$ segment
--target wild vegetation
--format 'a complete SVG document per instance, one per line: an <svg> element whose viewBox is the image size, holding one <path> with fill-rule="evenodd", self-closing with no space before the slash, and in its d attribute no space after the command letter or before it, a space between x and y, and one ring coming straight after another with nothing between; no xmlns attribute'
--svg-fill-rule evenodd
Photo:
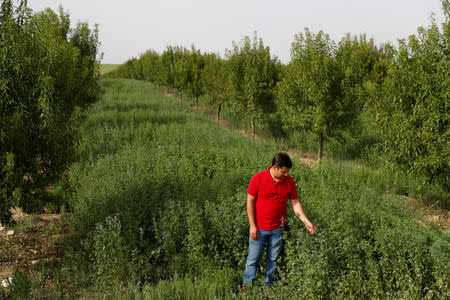
<svg viewBox="0 0 450 300"><path fill-rule="evenodd" d="M3 223L9 221L10 207L17 206L28 212L39 211L43 206L68 209L71 232L61 243L66 258L52 266L43 263L38 265L41 271L28 273L18 269L7 291L9 298L28 298L217 299L262 299L262 277L259 273L255 285L239 295L248 242L248 222L245 209L246 189L252 174L268 167L276 151L284 150L298 139L306 144L311 141L321 157L322 141L350 152L349 142L355 143L356 157L365 162L333 162L329 154L312 169L293 157L294 166L290 172L296 181L304 209L317 228L316 235L309 235L292 211L287 211L291 231L284 232L285 245L279 267L278 281L270 292L275 299L346 299L350 298L391 299L450 299L450 239L447 231L416 217L397 194L419 195L441 205L449 204L448 85L449 0L443 0L443 7L447 20L441 27L434 23L401 43L398 49L388 44L378 48L363 36L346 36L337 44L323 32L313 33L308 30L296 36L292 49L292 60L287 66L280 63L258 37L241 39L224 57L171 45L161 54L151 50L128 62L98 79L97 33L82 22L71 30L68 16L61 8L59 16L50 10L34 14L26 8L26 0L15 8L10 1L3 1L0 18L2 62L0 85L1 104L0 159L2 177L0 211ZM249 121L253 135L257 130L270 132L274 138L266 140L246 137L191 109L190 104L159 92L169 90L181 100L182 94L217 110L217 119L222 113ZM50 273L55 283L43 291L39 289Z"/></svg>
<svg viewBox="0 0 450 300"><path fill-rule="evenodd" d="M160 298L189 299L235 298L260 299L263 276L259 275L255 286L244 295L238 295L247 248L248 224L245 208L245 189L251 176L268 165L278 146L274 143L247 138L191 110L188 104L158 93L152 84L128 79L103 79L104 97L89 108L81 130L82 140L79 144L80 160L70 168L70 185L73 190L69 205L73 211L70 221L74 232L65 242L66 260L51 272L59 284L45 294L57 297L118 298L156 299ZM448 287L450 252L449 234L432 225L423 227L412 219L404 201L395 196L382 194L390 180L383 181L384 175L366 168L354 168L325 161L312 170L295 159L291 173L297 183L304 208L317 227L317 235L310 236L290 209L287 216L292 230L285 233L286 244L277 284L272 291L275 298L346 299L350 297L365 298L412 298L441 299L450 296ZM24 274L17 272L23 280L13 290L22 293L24 289L32 296L38 293Z"/></svg>
<svg viewBox="0 0 450 300"><path fill-rule="evenodd" d="M121 65L119 64L101 64L100 67L100 72L102 73L106 73L112 71L119 66Z"/></svg>
<svg viewBox="0 0 450 300"><path fill-rule="evenodd" d="M192 111L188 104L157 93L151 84L132 80L104 79L105 94L103 99L91 106L81 130L84 140L82 148L83 158L71 168L71 179L75 192L71 202L74 212L72 218L73 225L83 238L82 246L79 250L87 267L88 282L95 282L100 294L105 292L101 286L130 284L125 290L115 292L144 298L171 297L180 299L237 297L247 250L248 228L245 206L245 188L253 173L266 167L278 148L277 144L246 138ZM312 170L295 159L291 173L297 182L303 205L318 228L318 234L310 236L290 210L288 217L292 229L285 234L286 244L284 257L280 264L280 277L273 294L280 298L302 297L314 299L381 298L444 298L449 296L448 277L449 235L434 227L423 228L412 220L403 201L396 197L383 194L378 180L371 180L375 175L325 161ZM261 297L258 283L245 297Z"/></svg>

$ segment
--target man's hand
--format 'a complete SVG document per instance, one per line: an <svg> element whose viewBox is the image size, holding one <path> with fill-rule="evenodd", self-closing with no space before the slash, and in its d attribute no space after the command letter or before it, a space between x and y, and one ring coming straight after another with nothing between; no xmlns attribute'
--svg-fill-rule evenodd
<svg viewBox="0 0 450 300"><path fill-rule="evenodd" d="M256 224L255 213L255 203L256 197L253 196L249 194L247 194L247 213L249 221L250 227L249 233L251 238L254 240L258 240L259 232Z"/></svg>
<svg viewBox="0 0 450 300"><path fill-rule="evenodd" d="M315 227L310 221L306 221L305 224L305 225L308 230L310 234L314 234L315 232Z"/></svg>
<svg viewBox="0 0 450 300"><path fill-rule="evenodd" d="M314 234L315 232L315 227L308 219L306 215L303 210L303 208L299 200L297 199L290 199L290 202L295 214L299 217L300 220L304 223L310 234Z"/></svg>
<svg viewBox="0 0 450 300"><path fill-rule="evenodd" d="M259 236L259 232L257 227L255 226L251 226L249 231L250 235L250 236L253 240L257 240Z"/></svg>

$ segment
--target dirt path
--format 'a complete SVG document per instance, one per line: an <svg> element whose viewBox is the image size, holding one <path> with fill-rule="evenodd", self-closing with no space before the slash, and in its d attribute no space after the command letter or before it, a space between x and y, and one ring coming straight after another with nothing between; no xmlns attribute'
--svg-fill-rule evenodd
<svg viewBox="0 0 450 300"><path fill-rule="evenodd" d="M435 226L444 232L448 234L450 233L450 214L448 209L436 208L422 203L416 199L407 196L399 195L400 198L404 200L411 209L410 213L412 218L414 219L416 223L423 227L431 227ZM425 219L423 220L419 217L421 216Z"/></svg>

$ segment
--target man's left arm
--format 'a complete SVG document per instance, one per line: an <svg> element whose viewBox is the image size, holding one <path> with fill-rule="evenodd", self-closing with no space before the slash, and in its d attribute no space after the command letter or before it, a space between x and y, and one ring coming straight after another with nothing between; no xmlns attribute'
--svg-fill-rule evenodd
<svg viewBox="0 0 450 300"><path fill-rule="evenodd" d="M305 225L308 230L311 233L309 234L314 234L315 232L315 227L309 220L304 212L303 208L298 198L294 199L290 199L290 203L292 207L294 212Z"/></svg>

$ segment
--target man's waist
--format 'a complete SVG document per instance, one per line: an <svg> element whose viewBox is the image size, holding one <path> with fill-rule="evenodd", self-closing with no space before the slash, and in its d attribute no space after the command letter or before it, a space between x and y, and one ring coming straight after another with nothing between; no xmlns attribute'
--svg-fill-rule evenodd
<svg viewBox="0 0 450 300"><path fill-rule="evenodd" d="M268 230L272 230L280 228L286 225L287 223L286 215L282 215L275 218L260 217L256 216L257 225L259 229Z"/></svg>

